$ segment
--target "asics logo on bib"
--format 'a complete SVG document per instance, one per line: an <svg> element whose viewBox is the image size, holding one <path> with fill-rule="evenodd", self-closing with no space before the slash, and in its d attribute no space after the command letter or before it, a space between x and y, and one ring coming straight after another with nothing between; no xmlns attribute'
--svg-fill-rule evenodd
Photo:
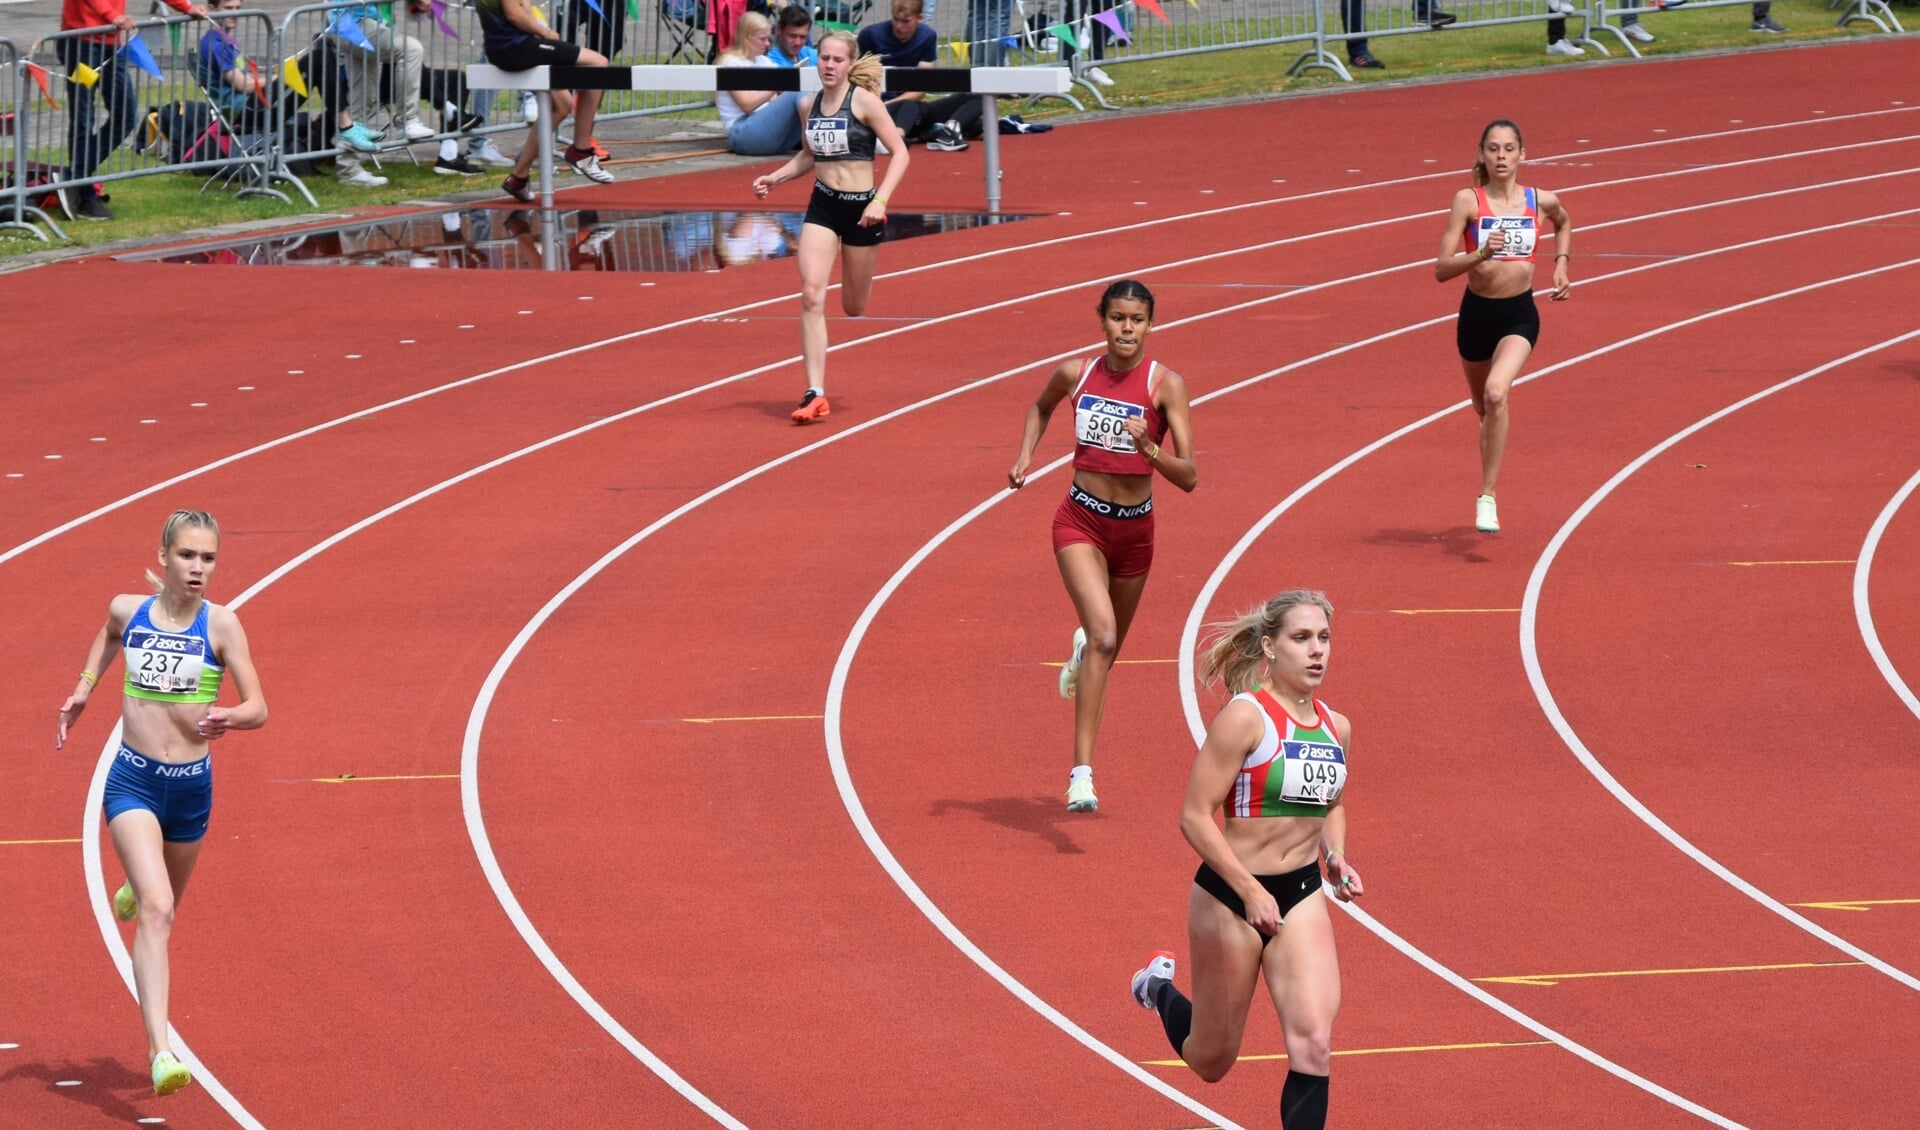
<svg viewBox="0 0 1920 1130"><path fill-rule="evenodd" d="M197 653L201 651L201 644L196 638L152 633L148 633L134 638L130 646L142 650L166 650Z"/></svg>
<svg viewBox="0 0 1920 1130"><path fill-rule="evenodd" d="M1084 445L1101 447L1112 451L1132 452L1136 450L1132 437L1125 428L1126 420L1145 417L1145 410L1142 406L1106 398L1093 393L1082 393L1076 402L1075 419L1077 441Z"/></svg>

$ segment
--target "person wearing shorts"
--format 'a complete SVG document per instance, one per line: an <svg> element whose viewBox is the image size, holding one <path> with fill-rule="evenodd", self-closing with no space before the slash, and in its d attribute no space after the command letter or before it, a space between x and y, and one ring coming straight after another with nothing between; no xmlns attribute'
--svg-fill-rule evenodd
<svg viewBox="0 0 1920 1130"><path fill-rule="evenodd" d="M1175 988L1176 959L1172 951L1157 951L1129 983L1134 1003L1157 1013L1174 1052L1203 1080L1217 1083L1238 1061L1252 996L1263 978L1282 1024L1287 1063L1279 1108L1283 1130L1324 1130L1327 1119L1332 1027L1342 996L1334 935L1322 882L1342 902L1365 893L1359 874L1346 858L1347 822L1344 806L1350 721L1317 698L1330 658L1332 605L1322 592L1293 588L1230 621L1210 625L1200 665L1203 680L1224 686L1233 696L1213 720L1192 768L1182 809L1181 832L1202 860L1188 894L1191 998Z"/></svg>
<svg viewBox="0 0 1920 1130"><path fill-rule="evenodd" d="M1543 218L1553 225L1553 301L1569 298L1572 225L1566 210L1551 191L1522 186L1518 179L1525 151L1517 125L1504 119L1490 122L1483 131L1473 173L1474 186L1456 192L1434 270L1441 283L1463 274L1468 277L1456 327L1456 342L1477 416L1483 479L1475 508L1475 528L1488 534L1501 529L1494 496L1509 431L1508 394L1538 339L1539 319L1532 295L1536 246Z"/></svg>
<svg viewBox="0 0 1920 1130"><path fill-rule="evenodd" d="M168 1027L169 943L177 907L196 865L212 807L212 766L207 745L231 730L251 730L266 724L267 708L239 619L230 609L207 602L204 595L218 556L219 530L211 514L183 509L166 519L160 542L161 575L147 574L157 593L114 596L71 695L61 704L55 749L63 747L115 653L124 653L123 740L115 751L104 788L103 815L128 881L111 898L120 920L138 918L131 955L136 989L147 1038L150 1071L156 1094L167 1095L191 1083L190 1071L171 1052ZM230 708L217 705L224 685L230 681L240 701Z"/></svg>
<svg viewBox="0 0 1920 1130"><path fill-rule="evenodd" d="M841 267L841 308L848 317L862 316L870 300L890 199L911 163L902 136L878 97L883 72L877 56L858 56L853 34L838 29L827 33L818 44L820 91L811 101L801 99L802 149L779 169L752 182L756 197L765 199L774 187L812 171L816 179L802 227L796 258L802 282L800 329L806 390L790 417L794 424L807 424L831 414L825 377L827 347L826 295L836 257ZM891 154L883 181L875 188L875 156Z"/></svg>
<svg viewBox="0 0 1920 1130"><path fill-rule="evenodd" d="M1069 812L1097 811L1091 768L1109 673L1138 608L1152 560L1154 541L1153 477L1156 472L1188 493L1198 484L1187 392L1183 379L1147 355L1146 343L1153 326L1154 298L1138 280L1119 280L1105 289L1098 307L1107 346L1100 357L1061 363L1026 413L1020 451L1007 477L1010 490L1024 486L1036 448L1055 409L1072 400L1075 432L1074 478L1054 517L1052 536L1055 559L1080 623L1057 685L1061 696L1075 701L1074 756L1066 797Z"/></svg>
<svg viewBox="0 0 1920 1130"><path fill-rule="evenodd" d="M483 32L483 50L489 64L514 73L542 66L609 66L607 57L562 38L534 15L530 0L476 0L475 6ZM571 113L575 116L572 142L563 151L564 158L577 172L597 183L613 183L614 175L602 167L593 140L593 126L602 90L583 90L574 95L562 90L549 91L554 129ZM531 129L501 189L522 204L537 200L528 175L539 153L539 139Z"/></svg>

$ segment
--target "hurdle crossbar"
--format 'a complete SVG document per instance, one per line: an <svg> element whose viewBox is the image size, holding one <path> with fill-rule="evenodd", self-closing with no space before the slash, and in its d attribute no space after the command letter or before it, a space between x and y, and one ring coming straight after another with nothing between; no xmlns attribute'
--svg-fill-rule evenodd
<svg viewBox="0 0 1920 1130"><path fill-rule="evenodd" d="M750 91L811 92L821 89L817 68L755 67L726 67L703 65L643 65L627 67L544 66L508 72L490 64L471 64L465 69L469 89L543 92L553 90L640 90L686 92ZM887 93L970 94L981 96L988 212L997 214L1000 209L1000 170L997 99L1001 95L1067 95L1072 75L1063 67L884 68L882 90ZM540 192L543 208L552 208L553 163L551 109L547 100L538 98Z"/></svg>

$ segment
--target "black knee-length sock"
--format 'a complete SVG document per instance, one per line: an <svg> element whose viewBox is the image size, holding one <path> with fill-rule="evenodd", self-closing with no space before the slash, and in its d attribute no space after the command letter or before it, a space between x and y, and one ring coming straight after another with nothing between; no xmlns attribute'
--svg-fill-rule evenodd
<svg viewBox="0 0 1920 1130"><path fill-rule="evenodd" d="M1328 1077L1289 1070L1282 1090L1280 1114L1283 1130L1324 1130L1328 1106Z"/></svg>
<svg viewBox="0 0 1920 1130"><path fill-rule="evenodd" d="M1150 992L1157 1012L1162 1020L1168 1038L1177 1056L1184 1056L1183 1045L1191 1030L1192 1022L1192 1009L1190 1001L1174 987L1171 981L1156 978Z"/></svg>

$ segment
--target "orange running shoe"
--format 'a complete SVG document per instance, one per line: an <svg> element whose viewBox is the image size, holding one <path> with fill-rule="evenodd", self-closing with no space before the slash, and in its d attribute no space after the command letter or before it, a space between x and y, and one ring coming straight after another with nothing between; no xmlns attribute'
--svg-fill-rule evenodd
<svg viewBox="0 0 1920 1130"><path fill-rule="evenodd" d="M831 414L831 405L825 394L813 389L809 389L798 406L791 414L792 421L798 425L803 425L818 419L825 418Z"/></svg>

